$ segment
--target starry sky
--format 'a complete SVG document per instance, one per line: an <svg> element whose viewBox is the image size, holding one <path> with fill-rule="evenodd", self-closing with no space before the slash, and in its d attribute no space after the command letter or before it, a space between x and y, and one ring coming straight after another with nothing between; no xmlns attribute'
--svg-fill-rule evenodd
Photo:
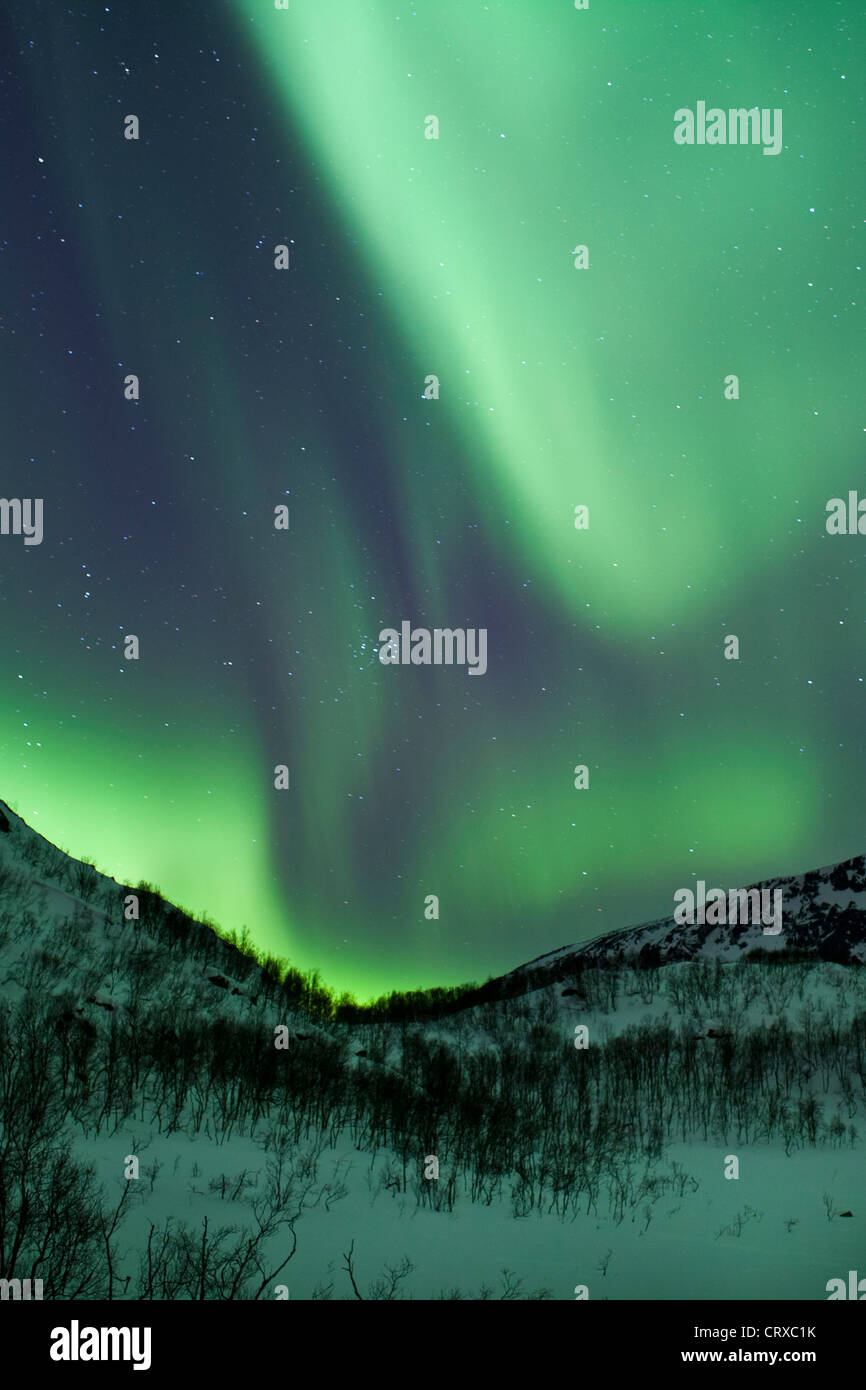
<svg viewBox="0 0 866 1390"><path fill-rule="evenodd" d="M292 0L284 11L263 0L65 7L11 0L0 23L0 108L5 130L0 252L4 497L45 499L43 543L0 535L0 795L45 836L124 882L152 881L170 898L363 998L388 990L488 978L555 947L671 912L674 891L698 878L725 888L833 862L866 849L864 537L826 534L826 501L866 486L862 272L863 62L866 15L859 0L798 7L766 0L722 4L593 0L584 12L565 0ZM783 150L675 144L674 111L698 104L783 110ZM381 664L378 633L406 619L416 626L487 629L488 669ZM139 116L139 140L124 139L126 115ZM139 376L140 400L124 399L127 375ZM728 634L739 637L740 660L723 657ZM139 636L140 659L125 658L126 635ZM289 789L274 788L276 765L290 768ZM289 531L273 526L278 505L289 506ZM276 245L289 247L289 269L274 268ZM739 376L739 400L725 399L727 375ZM589 508L589 529L575 528L575 506Z"/></svg>

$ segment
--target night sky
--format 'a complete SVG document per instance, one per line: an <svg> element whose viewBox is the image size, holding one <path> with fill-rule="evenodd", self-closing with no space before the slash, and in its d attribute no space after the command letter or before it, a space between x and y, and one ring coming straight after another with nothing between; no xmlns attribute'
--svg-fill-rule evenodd
<svg viewBox="0 0 866 1390"><path fill-rule="evenodd" d="M718 5L554 0L294 0L281 12L268 0L66 6L7 2L0 37L3 140L0 282L3 414L1 496L44 499L43 543L0 535L0 795L45 836L124 882L150 881L176 901L357 995L488 977L561 945L672 911L674 891L698 878L727 889L866 851L864 537L827 534L827 500L866 490L863 312L863 0L800 6L757 0ZM381 664L379 631L413 626L487 629L488 669ZM698 105L782 110L783 149L674 143L675 111ZM140 400L124 399L127 375L140 377ZM123 138L127 115L139 117L140 139ZM740 638L739 661L723 656L728 634ZM124 656L126 634L140 638L140 659ZM276 765L289 767L289 790L274 788ZM289 531L273 526L278 505L289 506ZM424 919L429 894L440 898L439 920ZM289 269L275 269L276 246L289 246ZM575 528L575 506L589 507L589 529ZM589 787L575 789L575 766L589 767Z"/></svg>

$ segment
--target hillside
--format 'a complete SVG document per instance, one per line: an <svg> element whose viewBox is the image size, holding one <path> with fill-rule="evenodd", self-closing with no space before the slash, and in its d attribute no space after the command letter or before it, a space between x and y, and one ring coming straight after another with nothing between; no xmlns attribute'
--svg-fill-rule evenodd
<svg viewBox="0 0 866 1390"><path fill-rule="evenodd" d="M826 1282L857 1266L866 1198L862 1133L866 1077L866 980L857 920L863 860L786 883L799 952L777 952L780 940L657 923L550 954L441 1008L418 1000L416 1021L355 1010L349 1023L319 982L222 939L144 886L120 885L51 845L0 802L0 1278L42 1278L46 1298L199 1299L826 1298Z"/></svg>
<svg viewBox="0 0 866 1390"><path fill-rule="evenodd" d="M733 962L749 950L796 952L843 964L866 963L866 857L861 856L799 875L768 879L747 886L747 891L782 892L783 930L777 935L765 934L761 925L730 923L719 925L674 923L673 916L599 936L581 944L565 946L530 961L503 977L507 980L525 973L548 972L551 980L565 978L579 961L582 965L616 966L649 960L661 964L690 960Z"/></svg>

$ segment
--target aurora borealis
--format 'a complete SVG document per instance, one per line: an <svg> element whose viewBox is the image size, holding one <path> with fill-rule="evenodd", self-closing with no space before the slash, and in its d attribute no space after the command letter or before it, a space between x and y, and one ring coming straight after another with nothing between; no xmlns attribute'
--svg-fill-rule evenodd
<svg viewBox="0 0 866 1390"><path fill-rule="evenodd" d="M580 12L567 0L293 1L285 12L262 0L121 8L85 3L73 13L37 2L7 6L1 95L8 144L2 225L3 497L44 498L43 544L0 535L0 794L39 832L125 882L152 881L171 898L360 996L495 975L559 945L670 912L674 891L700 878L728 888L858 855L865 850L863 536L826 533L826 502L863 486L863 334L860 320L863 6L602 2ZM784 111L784 147L771 159L755 147L677 145L673 113L699 104ZM487 670L380 664L378 634L401 624L487 630ZM123 659L125 633L140 637L140 660ZM127 374L139 375L140 401L123 398ZM274 766L289 766L290 789L274 790ZM725 635L739 636L740 660L724 659ZM290 530L274 530L277 505L290 507ZM139 116L140 139L123 138L127 114ZM289 270L273 267L278 244L290 247ZM426 896L439 897L439 920L424 919ZM589 767L589 788L574 788L575 765ZM589 529L575 529L575 506L588 507Z"/></svg>

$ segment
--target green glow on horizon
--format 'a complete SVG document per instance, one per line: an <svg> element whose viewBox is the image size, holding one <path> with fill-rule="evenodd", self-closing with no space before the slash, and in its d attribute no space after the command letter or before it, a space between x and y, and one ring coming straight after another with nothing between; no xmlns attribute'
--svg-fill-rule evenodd
<svg viewBox="0 0 866 1390"><path fill-rule="evenodd" d="M851 38L828 20L813 54L786 13L770 45L753 41L753 6L729 15L718 43L665 0L574 8L568 0L448 0L416 8L302 0L279 12L266 0L225 0L218 21L236 42L238 112L224 126L210 87L179 119L151 120L141 147L90 158L91 111L71 98L88 73L52 33L57 91L33 76L33 110L60 108L50 173L73 211L69 272L105 318L81 329L99 383L134 356L146 387L139 432L106 413L107 462L98 418L66 410L45 441L49 485L73 543L12 559L5 596L8 658L0 675L0 792L37 830L121 880L151 880L166 897L233 930L247 925L257 946L364 1000L390 990L485 979L562 944L659 915L690 874L730 885L858 854L866 831L857 752L864 693L857 559L822 532L824 499L856 484L863 445L862 393L850 388L861 264L851 172L858 158L859 94L834 71ZM784 153L675 148L672 111L723 84L734 100L786 107ZM380 668L377 631L403 620L489 628L489 674ZM75 586L91 535L69 519L80 478L93 502L97 578L85 605ZM33 454L32 409L9 421L5 452L12 463ZM111 648L120 629L142 633L141 669L120 672ZM127 178L137 214L120 228L103 211ZM29 399L31 364L25 353L10 362L9 396ZM292 509L291 533L276 538L268 514L283 499ZM271 246L292 240L292 271L274 275ZM723 661L724 633L741 635L742 661ZM272 768L290 765L292 791L274 793ZM727 372L743 382L736 406L721 394ZM590 791L573 790L571 768L590 766ZM590 531L573 529L575 504L590 507ZM440 377L441 399L422 400L424 377ZM440 896L441 920L423 918L428 893ZM586 243L591 268L574 270L573 247ZM439 116L440 140L424 140L427 115ZM189 39L195 17L178 23L178 53ZM103 527L96 485L111 496ZM138 471L129 490L124 441Z"/></svg>

